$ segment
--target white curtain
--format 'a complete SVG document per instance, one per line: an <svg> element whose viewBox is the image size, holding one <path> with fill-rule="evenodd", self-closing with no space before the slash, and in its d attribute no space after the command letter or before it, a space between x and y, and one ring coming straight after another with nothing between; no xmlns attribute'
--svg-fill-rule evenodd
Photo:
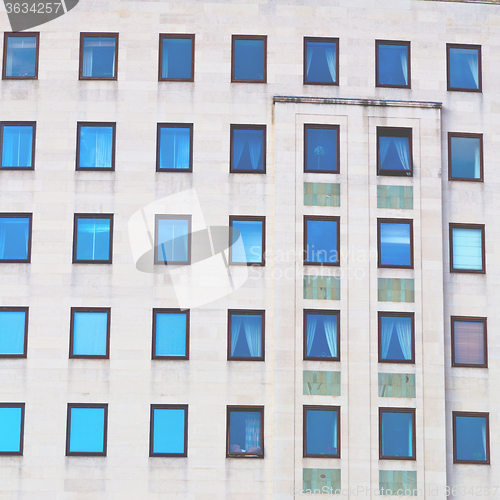
<svg viewBox="0 0 500 500"><path fill-rule="evenodd" d="M189 154L190 136L189 129L183 129L183 132L178 134L174 132L174 147L176 150L174 168L183 169L189 169ZM185 130L189 131L186 135Z"/></svg>
<svg viewBox="0 0 500 500"><path fill-rule="evenodd" d="M5 221L0 221L0 258L3 259L4 257L4 253L6 237L6 226Z"/></svg>
<svg viewBox="0 0 500 500"><path fill-rule="evenodd" d="M338 417L338 411L334 412L333 431L333 446L337 451L338 453L338 440L337 431L338 425L337 421Z"/></svg>
<svg viewBox="0 0 500 500"><path fill-rule="evenodd" d="M250 417L245 419L245 450L248 451L250 447L255 447L260 449L260 419L255 417Z"/></svg>
<svg viewBox="0 0 500 500"><path fill-rule="evenodd" d="M335 45L332 45L325 47L325 54L326 60L332 81L333 82L337 81L336 80L336 66L335 49Z"/></svg>
<svg viewBox="0 0 500 500"><path fill-rule="evenodd" d="M409 423L408 438L408 455L411 456L413 455L413 418L410 413Z"/></svg>
<svg viewBox="0 0 500 500"><path fill-rule="evenodd" d="M106 38L91 37L84 40L84 43L82 67L83 76L86 77L101 76L93 74L93 60L95 54L98 61L103 55L103 51L98 48L103 47L111 47L115 49L115 38L106 37ZM113 76L114 74L116 51L114 49L112 53L111 69Z"/></svg>
<svg viewBox="0 0 500 500"><path fill-rule="evenodd" d="M471 54L467 54L466 56L468 65L469 68L475 84L476 88L479 88L478 75L479 75L478 70L478 52L474 50L473 50Z"/></svg>
<svg viewBox="0 0 500 500"><path fill-rule="evenodd" d="M261 350L261 332L262 320L261 316L245 316L243 320L244 329L247 342L251 357L259 357L262 355Z"/></svg>
<svg viewBox="0 0 500 500"><path fill-rule="evenodd" d="M309 76L309 72L311 64L314 48L311 43L307 44L307 62L306 60L307 65L306 72L307 77Z"/></svg>
<svg viewBox="0 0 500 500"><path fill-rule="evenodd" d="M402 137L393 137L392 139L394 143L400 160L403 166L403 170L410 170L409 148L408 145L408 138Z"/></svg>
<svg viewBox="0 0 500 500"><path fill-rule="evenodd" d="M406 46L403 51L400 52L400 54L401 68L404 76L405 84L406 86L408 83L408 63Z"/></svg>
<svg viewBox="0 0 500 500"><path fill-rule="evenodd" d="M241 328L243 321L241 316L232 315L231 320L231 356L234 356L234 354L239 337Z"/></svg>
<svg viewBox="0 0 500 500"><path fill-rule="evenodd" d="M96 130L95 155L95 168L112 168L112 133L108 133L103 131Z"/></svg>
<svg viewBox="0 0 500 500"><path fill-rule="evenodd" d="M325 334L331 357L337 357L337 320L336 316L323 316L323 323Z"/></svg>
<svg viewBox="0 0 500 500"><path fill-rule="evenodd" d="M317 323L317 319L316 317L312 315L308 315L307 318L307 337L306 341L307 347L307 353L308 357L310 355L316 332Z"/></svg>
<svg viewBox="0 0 500 500"><path fill-rule="evenodd" d="M381 326L382 332L381 330L382 358L386 360L391 340L395 322L395 318L387 317L383 317L381 321Z"/></svg>
<svg viewBox="0 0 500 500"><path fill-rule="evenodd" d="M475 159L474 178L479 180L480 176L480 140L476 138L475 143Z"/></svg>
<svg viewBox="0 0 500 500"><path fill-rule="evenodd" d="M483 446L484 460L486 460L487 454L487 450L486 431L486 418L482 419L482 428L481 426L482 442Z"/></svg>
<svg viewBox="0 0 500 500"><path fill-rule="evenodd" d="M244 139L233 132L233 168L238 168L239 162L240 162L244 147L245 143Z"/></svg>
<svg viewBox="0 0 500 500"><path fill-rule="evenodd" d="M396 319L395 325L401 349L403 353L405 360L411 360L411 321Z"/></svg>
<svg viewBox="0 0 500 500"><path fill-rule="evenodd" d="M93 47L85 46L83 50L83 54L82 71L84 77L91 77L92 75L93 59Z"/></svg>
<svg viewBox="0 0 500 500"><path fill-rule="evenodd" d="M249 134L247 140L249 148L250 159L251 161L252 169L255 170L259 168L259 160L262 150L262 142L261 137L252 135L254 134Z"/></svg>
<svg viewBox="0 0 500 500"><path fill-rule="evenodd" d="M469 228L458 228L456 227L452 229L452 234L453 268L457 269L482 270L482 236L481 229Z"/></svg>
<svg viewBox="0 0 500 500"><path fill-rule="evenodd" d="M388 137L381 136L380 138L379 136L379 144L380 162L380 166L383 167L384 162L391 143L392 138Z"/></svg>
<svg viewBox="0 0 500 500"><path fill-rule="evenodd" d="M162 78L168 78L168 47L164 40L163 39L162 62Z"/></svg>

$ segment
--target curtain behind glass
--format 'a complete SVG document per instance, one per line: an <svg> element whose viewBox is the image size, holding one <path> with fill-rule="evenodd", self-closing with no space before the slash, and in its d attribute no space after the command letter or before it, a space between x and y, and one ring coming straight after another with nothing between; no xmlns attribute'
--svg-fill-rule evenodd
<svg viewBox="0 0 500 500"><path fill-rule="evenodd" d="M309 314L307 316L307 323L306 321L307 331L306 345L307 347L307 355L310 356L313 343L316 332L317 324L317 316Z"/></svg>
<svg viewBox="0 0 500 500"><path fill-rule="evenodd" d="M259 316L245 315L243 318L243 323L247 342L249 351L251 357L258 357L262 356L261 335L262 319L260 315Z"/></svg>
<svg viewBox="0 0 500 500"><path fill-rule="evenodd" d="M394 328L395 318L386 316L381 318L381 343L382 359L387 359L388 352Z"/></svg>
<svg viewBox="0 0 500 500"><path fill-rule="evenodd" d="M116 55L115 44L116 40L115 37L84 37L83 46L82 77L114 77L115 59ZM103 68L97 68L97 65L102 64L103 62L110 66L103 71ZM107 57L109 60L105 61Z"/></svg>
<svg viewBox="0 0 500 500"><path fill-rule="evenodd" d="M33 126L21 126L5 125L3 129L2 160L2 167L32 167L32 142Z"/></svg>
<svg viewBox="0 0 500 500"><path fill-rule="evenodd" d="M231 356L235 356L234 355L240 334L241 329L243 322L243 317L240 315L232 315L231 318Z"/></svg>
<svg viewBox="0 0 500 500"><path fill-rule="evenodd" d="M337 317L332 315L324 315L323 318L323 323L325 334L331 357L337 357Z"/></svg>
<svg viewBox="0 0 500 500"><path fill-rule="evenodd" d="M396 330L400 346L405 360L411 360L411 337L412 323L410 318L395 318L395 322Z"/></svg>
<svg viewBox="0 0 500 500"><path fill-rule="evenodd" d="M188 170L190 161L190 128L184 128L164 127L161 129L160 142L160 168L173 169L181 169Z"/></svg>

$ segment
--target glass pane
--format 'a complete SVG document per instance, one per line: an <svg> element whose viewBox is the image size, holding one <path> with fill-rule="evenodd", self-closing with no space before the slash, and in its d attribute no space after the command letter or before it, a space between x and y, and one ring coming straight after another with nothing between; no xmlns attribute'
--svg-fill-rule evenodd
<svg viewBox="0 0 500 500"><path fill-rule="evenodd" d="M337 163L337 129L326 129L306 127L306 140L307 147L306 170L329 171L334 172L338 170Z"/></svg>
<svg viewBox="0 0 500 500"><path fill-rule="evenodd" d="M306 41L306 82L311 83L336 83L336 43L332 42Z"/></svg>
<svg viewBox="0 0 500 500"><path fill-rule="evenodd" d="M479 228L452 228L453 269L460 270L483 270L482 253L482 230Z"/></svg>
<svg viewBox="0 0 500 500"><path fill-rule="evenodd" d="M22 37L14 37L12 36L7 38L6 74L7 77L35 77L36 57L36 37L32 36Z"/></svg>
<svg viewBox="0 0 500 500"><path fill-rule="evenodd" d="M402 223L380 223L380 265L410 266L411 262L410 224Z"/></svg>
<svg viewBox="0 0 500 500"><path fill-rule="evenodd" d="M250 411L231 411L229 418L229 453L244 453L249 454L262 453L261 447L261 413Z"/></svg>
<svg viewBox="0 0 500 500"><path fill-rule="evenodd" d="M162 38L162 78L175 79L192 79L192 39L188 38Z"/></svg>
<svg viewBox="0 0 500 500"><path fill-rule="evenodd" d="M159 168L172 169L183 169L188 170L190 166L190 128L185 128L163 127L160 132L160 163Z"/></svg>
<svg viewBox="0 0 500 500"><path fill-rule="evenodd" d="M236 39L234 42L234 80L264 80L264 40L254 39Z"/></svg>
<svg viewBox="0 0 500 500"><path fill-rule="evenodd" d="M155 356L186 356L186 341L187 317L185 313L156 313L156 333Z"/></svg>
<svg viewBox="0 0 500 500"><path fill-rule="evenodd" d="M329 314L308 314L306 316L306 344L307 356L311 357L334 358L338 356L337 351L337 315Z"/></svg>
<svg viewBox="0 0 500 500"><path fill-rule="evenodd" d="M481 175L481 158L480 137L450 137L451 155L451 178L476 179L480 179Z"/></svg>
<svg viewBox="0 0 500 500"><path fill-rule="evenodd" d="M382 456L387 457L412 457L413 453L413 417L411 413L395 412L382 412Z"/></svg>
<svg viewBox="0 0 500 500"><path fill-rule="evenodd" d="M484 323L476 321L458 321L453 321L454 335L454 360L456 364L485 365L484 352Z"/></svg>
<svg viewBox="0 0 500 500"><path fill-rule="evenodd" d="M5 125L3 129L2 156L2 167L32 167L32 162L33 128L33 126L19 126Z"/></svg>
<svg viewBox="0 0 500 500"><path fill-rule="evenodd" d="M185 409L157 409L152 410L154 411L154 430L153 453L169 453L184 454L185 421Z"/></svg>
<svg viewBox="0 0 500 500"><path fill-rule="evenodd" d="M70 437L70 441L69 452L101 453L104 451L103 445L104 441L104 424L105 408L71 408Z"/></svg>
<svg viewBox="0 0 500 500"><path fill-rule="evenodd" d="M237 229L240 232L241 240L237 240L238 236L236 230L233 234L233 245L231 249L232 253L232 262L241 263L261 263L263 259L262 251L263 229L262 221L240 220L232 220L232 227Z"/></svg>
<svg viewBox="0 0 500 500"><path fill-rule="evenodd" d="M231 316L231 356L236 357L262 357L262 316L258 315L242 314L243 315L233 314Z"/></svg>
<svg viewBox="0 0 500 500"><path fill-rule="evenodd" d="M380 335L382 359L394 361L403 360L411 360L412 356L412 317L382 316L380 325L381 329Z"/></svg>
<svg viewBox="0 0 500 500"><path fill-rule="evenodd" d="M450 88L473 89L479 89L479 77L478 54L478 49L456 48L449 48L449 55Z"/></svg>
<svg viewBox="0 0 500 500"><path fill-rule="evenodd" d="M77 238L76 259L87 261L106 261L110 259L110 219L91 219L79 218L77 222Z"/></svg>
<svg viewBox="0 0 500 500"><path fill-rule="evenodd" d="M25 333L26 315L25 311L0 311L0 354L18 355L24 353Z"/></svg>
<svg viewBox="0 0 500 500"><path fill-rule="evenodd" d="M80 137L79 168L112 168L113 136L113 128L105 126L82 126L80 129Z"/></svg>
<svg viewBox="0 0 500 500"><path fill-rule="evenodd" d="M263 151L264 131L251 129L233 129L232 160L232 166L233 170L263 171Z"/></svg>
<svg viewBox="0 0 500 500"><path fill-rule="evenodd" d="M74 312L74 319L73 344L73 355L106 355L107 347L107 336L108 312Z"/></svg>
<svg viewBox="0 0 500 500"><path fill-rule="evenodd" d="M330 263L335 263L339 262L338 257L337 226L337 221L321 220L307 220L306 224L307 236L307 262Z"/></svg>
<svg viewBox="0 0 500 500"><path fill-rule="evenodd" d="M486 418L479 416L457 416L455 420L456 432L456 460L479 461L486 461L486 450L487 446L486 435Z"/></svg>
<svg viewBox="0 0 500 500"><path fill-rule="evenodd" d="M409 144L409 137L399 137L379 136L379 150L380 166L382 170L403 170L410 171L411 167L411 162Z"/></svg>
<svg viewBox="0 0 500 500"><path fill-rule="evenodd" d="M408 49L406 45L380 44L378 46L378 83L382 85L393 85L404 86L408 85Z"/></svg>
<svg viewBox="0 0 500 500"><path fill-rule="evenodd" d="M18 218L0 217L0 259L9 260L27 260L28 256L29 225L29 218Z"/></svg>
<svg viewBox="0 0 500 500"><path fill-rule="evenodd" d="M116 37L84 37L83 46L82 76L96 78L113 78L115 75L115 52Z"/></svg>
<svg viewBox="0 0 500 500"><path fill-rule="evenodd" d="M22 409L19 407L0 407L0 452L20 452L21 427Z"/></svg>
<svg viewBox="0 0 500 500"><path fill-rule="evenodd" d="M333 410L306 410L306 429L307 434L306 439L306 454L311 455L338 455L337 442L337 411Z"/></svg>
<svg viewBox="0 0 500 500"><path fill-rule="evenodd" d="M187 219L158 219L158 235L157 260L163 262L187 262L188 258L188 233L189 223Z"/></svg>

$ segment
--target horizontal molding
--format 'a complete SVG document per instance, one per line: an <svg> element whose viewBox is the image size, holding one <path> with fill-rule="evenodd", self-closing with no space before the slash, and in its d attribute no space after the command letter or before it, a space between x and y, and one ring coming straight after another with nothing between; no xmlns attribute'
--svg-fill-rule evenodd
<svg viewBox="0 0 500 500"><path fill-rule="evenodd" d="M340 98L325 98L317 97L295 96L273 96L273 103L293 103L298 104L302 103L309 104L336 105L346 105L369 106L392 107L426 108L437 109L442 109L442 102L420 101L408 101L390 100L368 99Z"/></svg>

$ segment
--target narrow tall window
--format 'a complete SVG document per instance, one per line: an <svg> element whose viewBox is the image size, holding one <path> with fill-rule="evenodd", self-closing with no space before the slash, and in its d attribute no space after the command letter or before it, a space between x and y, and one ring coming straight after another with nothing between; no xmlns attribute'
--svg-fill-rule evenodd
<svg viewBox="0 0 500 500"><path fill-rule="evenodd" d="M304 37L304 53L303 84L335 85L339 84L338 76L339 70L338 48L339 42L338 38L324 38Z"/></svg>
<svg viewBox="0 0 500 500"><path fill-rule="evenodd" d="M76 170L114 170L115 166L115 147L116 127L116 123L96 123L84 122L77 124L77 149Z"/></svg>
<svg viewBox="0 0 500 500"><path fill-rule="evenodd" d="M339 173L339 125L328 125L304 124L304 172L331 173Z"/></svg>
<svg viewBox="0 0 500 500"><path fill-rule="evenodd" d="M66 448L66 455L83 456L106 456L107 440L107 422L108 404L87 404L68 404L67 421Z"/></svg>
<svg viewBox="0 0 500 500"><path fill-rule="evenodd" d="M230 264L253 265L265 266L265 217L251 216L230 216Z"/></svg>
<svg viewBox="0 0 500 500"><path fill-rule="evenodd" d="M117 80L118 49L118 33L81 33L80 44L80 80Z"/></svg>
<svg viewBox="0 0 500 500"><path fill-rule="evenodd" d="M449 180L478 181L483 181L483 138L482 134L448 133L448 148Z"/></svg>
<svg viewBox="0 0 500 500"><path fill-rule="evenodd" d="M159 78L160 81L194 81L194 49L195 35L181 34L160 34L160 44L159 55L160 59Z"/></svg>
<svg viewBox="0 0 500 500"><path fill-rule="evenodd" d="M399 268L413 268L413 221L405 219L378 219L378 267Z"/></svg>
<svg viewBox="0 0 500 500"><path fill-rule="evenodd" d="M412 134L411 129L407 128L381 127L377 127L377 163L378 175L390 175L413 176L412 148Z"/></svg>
<svg viewBox="0 0 500 500"><path fill-rule="evenodd" d="M94 263L99 264L108 263L112 263L112 246L113 218L113 214L75 214L74 227L73 263Z"/></svg>
<svg viewBox="0 0 500 500"><path fill-rule="evenodd" d="M304 265L321 265L340 266L339 246L340 230L340 222L339 217L304 216Z"/></svg>
<svg viewBox="0 0 500 500"><path fill-rule="evenodd" d="M226 457L253 458L264 458L264 453L263 423L264 417L264 407L260 406L252 406L248 407L236 406L227 406L227 434Z"/></svg>
<svg viewBox="0 0 500 500"><path fill-rule="evenodd" d="M457 91L482 92L481 49L481 45L469 45L447 44L447 57L448 91Z"/></svg>
<svg viewBox="0 0 500 500"><path fill-rule="evenodd" d="M336 361L340 361L340 351L339 347L340 337L340 330L339 326L340 318L340 311L318 310L304 310L304 330L303 334L304 340L304 359L319 360Z"/></svg>
<svg viewBox="0 0 500 500"><path fill-rule="evenodd" d="M328 406L304 406L303 413L304 424L303 453L303 457L334 458L340 458L340 407Z"/></svg>
<svg viewBox="0 0 500 500"><path fill-rule="evenodd" d="M109 359L110 321L110 308L71 308L71 315L70 338L70 358Z"/></svg>
<svg viewBox="0 0 500 500"><path fill-rule="evenodd" d="M476 412L453 412L453 433L454 463L485 464L490 464L489 421L489 414Z"/></svg>
<svg viewBox="0 0 500 500"><path fill-rule="evenodd" d="M0 455L23 455L24 427L24 423L25 403L0 403Z"/></svg>
<svg viewBox="0 0 500 500"><path fill-rule="evenodd" d="M232 82L262 83L266 83L267 77L267 36L245 35L232 35L232 56L231 79Z"/></svg>
<svg viewBox="0 0 500 500"><path fill-rule="evenodd" d="M485 256L484 225L478 224L450 224L450 272L457 272L485 273Z"/></svg>
<svg viewBox="0 0 500 500"><path fill-rule="evenodd" d="M39 33L17 32L19 33L4 33L3 71L3 79L38 79L38 73L39 35Z"/></svg>
<svg viewBox="0 0 500 500"><path fill-rule="evenodd" d="M230 172L235 173L266 173L266 125L231 125L230 146Z"/></svg>
<svg viewBox="0 0 500 500"><path fill-rule="evenodd" d="M189 334L190 314L189 310L182 311L178 309L153 309L153 344L152 359L181 359L189 359Z"/></svg>
<svg viewBox="0 0 500 500"><path fill-rule="evenodd" d="M0 358L25 358L27 354L28 315L28 307L0 307Z"/></svg>
<svg viewBox="0 0 500 500"><path fill-rule="evenodd" d="M193 129L193 124L163 124L158 124L157 135L157 171L171 172L192 171L192 157L193 145L192 143Z"/></svg>
<svg viewBox="0 0 500 500"><path fill-rule="evenodd" d="M31 244L32 222L32 214L18 214L2 213L0 216L0 262L11 263L17 262L22 263L29 263L31 258Z"/></svg>
<svg viewBox="0 0 500 500"><path fill-rule="evenodd" d="M156 215L155 224L155 264L189 264L191 260L191 215Z"/></svg>
<svg viewBox="0 0 500 500"><path fill-rule="evenodd" d="M228 313L228 360L264 361L264 328L265 322L264 315L264 311L246 310L230 310Z"/></svg>
<svg viewBox="0 0 500 500"><path fill-rule="evenodd" d="M187 457L187 436L188 414L188 405L151 405L150 426L150 457Z"/></svg>
<svg viewBox="0 0 500 500"><path fill-rule="evenodd" d="M35 122L2 122L0 125L0 167L3 169L34 169L35 142L35 130L36 126Z"/></svg>
<svg viewBox="0 0 500 500"><path fill-rule="evenodd" d="M415 447L415 410L406 408L379 408L379 459L412 460L416 460Z"/></svg>
<svg viewBox="0 0 500 500"><path fill-rule="evenodd" d="M486 318L460 317L451 317L451 332L452 354L452 366L459 367L487 367L487 341Z"/></svg>
<svg viewBox="0 0 500 500"><path fill-rule="evenodd" d="M393 41L383 40L376 40L376 87L410 88L411 77L410 76L410 42Z"/></svg>
<svg viewBox="0 0 500 500"><path fill-rule="evenodd" d="M414 313L378 312L379 342L379 362L384 363L415 363L414 317Z"/></svg>

